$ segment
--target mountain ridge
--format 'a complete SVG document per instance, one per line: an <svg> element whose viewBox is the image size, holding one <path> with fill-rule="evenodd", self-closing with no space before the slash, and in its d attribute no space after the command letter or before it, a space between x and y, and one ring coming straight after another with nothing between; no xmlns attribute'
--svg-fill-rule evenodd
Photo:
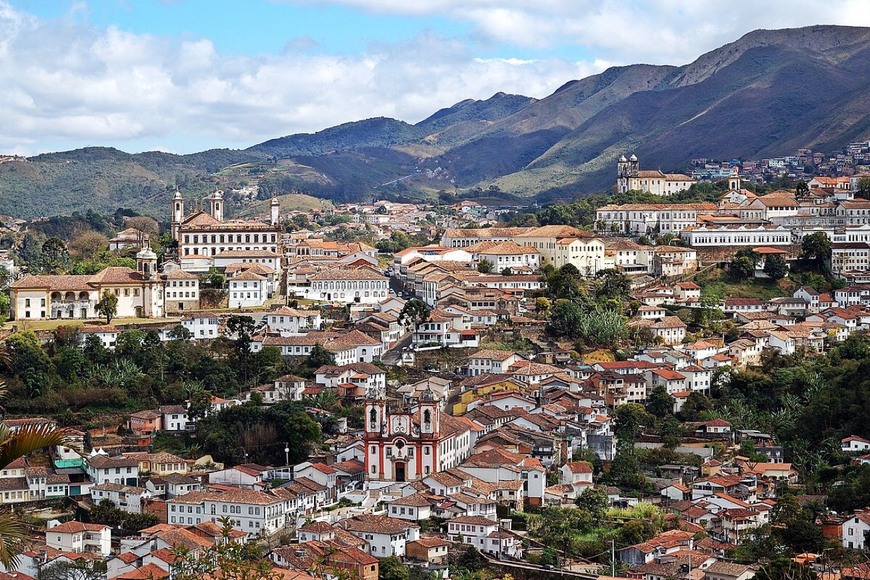
<svg viewBox="0 0 870 580"><path fill-rule="evenodd" d="M503 192L546 200L567 199L608 189L614 180L614 161L622 152L637 152L643 167L682 170L692 157L751 158L789 154L799 147L834 149L870 136L870 28L819 25L797 29L755 30L682 66L641 64L612 67L595 75L565 82L551 94L541 99L499 92L484 100L466 99L439 110L416 124L378 116L317 131L274 138L241 150L217 149L186 155L151 152L132 154L96 147L37 156L23 162L0 163L0 213L29 216L38 211L67 211L84 200L88 207L105 210L137 204L162 218L175 185L196 196L212 187L260 186L260 196L297 191L341 201L391 194L423 198L441 191L497 185ZM63 188L76 193L77 200L66 199Z"/></svg>

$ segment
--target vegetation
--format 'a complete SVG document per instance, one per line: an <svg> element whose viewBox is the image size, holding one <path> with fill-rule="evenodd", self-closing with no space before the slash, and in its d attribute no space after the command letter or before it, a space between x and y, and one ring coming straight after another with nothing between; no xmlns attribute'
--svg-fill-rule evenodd
<svg viewBox="0 0 870 580"><path fill-rule="evenodd" d="M25 426L13 431L4 424L0 424L0 469L4 468L16 460L34 451L62 444L65 439L63 433L47 425ZM14 513L4 512L0 514L0 563L7 569L15 567L18 561L18 556L28 538L27 529ZM0 397L6 394L6 386L0 382ZM0 351L0 358L7 359L6 351Z"/></svg>

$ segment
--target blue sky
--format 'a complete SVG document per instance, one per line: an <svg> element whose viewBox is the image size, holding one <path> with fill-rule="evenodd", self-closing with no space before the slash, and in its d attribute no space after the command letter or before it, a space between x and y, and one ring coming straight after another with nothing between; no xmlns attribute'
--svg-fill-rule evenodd
<svg viewBox="0 0 870 580"><path fill-rule="evenodd" d="M154 149L185 153L213 147L241 148L281 135L319 130L336 124L376 116L388 116L415 123L441 108L467 98L484 99L500 91L542 98L568 81L600 72L609 66L636 63L683 64L754 29L829 24L870 25L866 0L770 0L761 11L754 0L734 0L722 4L683 0L274 0L0 0L0 153L34 154L92 145L113 146L131 152Z"/></svg>

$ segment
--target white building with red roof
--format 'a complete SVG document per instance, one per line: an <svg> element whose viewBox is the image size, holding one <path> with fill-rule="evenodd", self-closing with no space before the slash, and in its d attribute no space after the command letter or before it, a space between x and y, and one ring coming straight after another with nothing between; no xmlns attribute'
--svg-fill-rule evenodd
<svg viewBox="0 0 870 580"><path fill-rule="evenodd" d="M46 544L51 548L63 551L81 553L86 552L98 554L105 557L111 554L111 527L104 524L88 524L76 521L70 521L65 523L48 527L46 531Z"/></svg>

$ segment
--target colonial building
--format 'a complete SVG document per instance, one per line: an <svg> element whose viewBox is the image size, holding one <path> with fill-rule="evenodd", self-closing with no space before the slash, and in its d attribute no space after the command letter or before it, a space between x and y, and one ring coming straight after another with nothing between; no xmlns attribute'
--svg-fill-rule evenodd
<svg viewBox="0 0 870 580"><path fill-rule="evenodd" d="M173 201L171 230L173 238L178 242L178 254L181 261L190 256L201 256L211 260L225 252L252 251L256 252L264 250L280 254L279 204L277 198L273 198L269 222L224 219L224 206L223 193L217 190L206 198L209 205L209 211L198 211L186 216L183 197L180 192L176 191ZM241 261L239 254L232 254L233 261Z"/></svg>
<svg viewBox="0 0 870 580"><path fill-rule="evenodd" d="M666 174L658 170L640 170L637 156L633 154L628 160L622 155L617 164L617 172L618 176L616 186L618 192L624 193L630 190L645 192L660 196L669 196L687 189L697 181L686 175L682 174Z"/></svg>
<svg viewBox="0 0 870 580"><path fill-rule="evenodd" d="M144 247L136 256L137 266L136 270L126 267L108 267L94 275L28 275L16 281L10 286L12 318L35 320L53 318L85 319L99 317L95 307L105 291L112 292L118 299L115 317L164 317L164 281L159 278L157 271L157 255L148 247Z"/></svg>
<svg viewBox="0 0 870 580"><path fill-rule="evenodd" d="M397 482L414 481L455 466L468 457L472 448L471 426L466 420L450 416L441 412L437 401L424 394L417 406L395 411L389 411L385 400L370 399L366 401L364 430L366 476L369 482Z"/></svg>

